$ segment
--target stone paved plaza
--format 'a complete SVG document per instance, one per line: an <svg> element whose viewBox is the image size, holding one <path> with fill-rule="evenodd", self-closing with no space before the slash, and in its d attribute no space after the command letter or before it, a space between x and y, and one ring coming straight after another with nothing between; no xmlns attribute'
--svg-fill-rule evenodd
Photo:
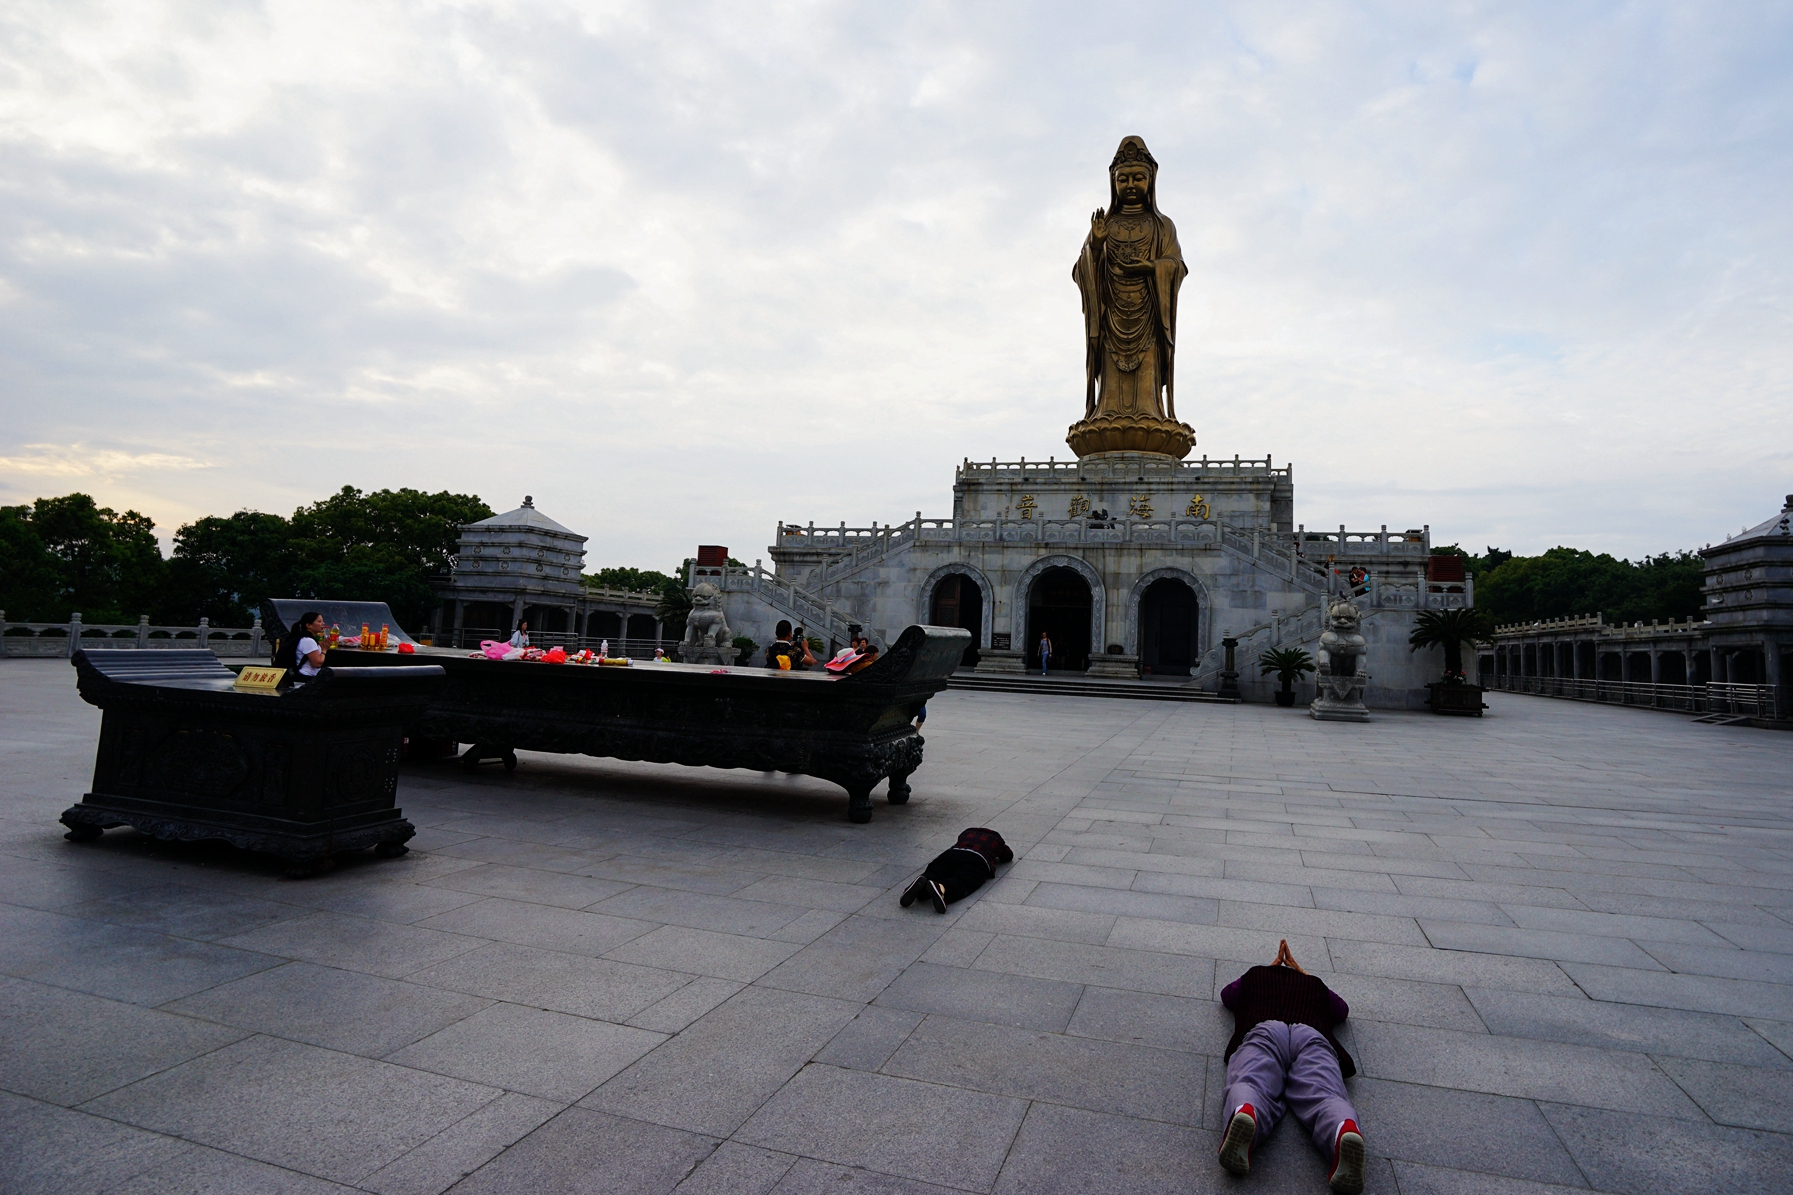
<svg viewBox="0 0 1793 1195"><path fill-rule="evenodd" d="M122 829L89 846L65 843L55 817L85 791L100 716L78 700L66 662L0 663L0 1189L9 1192L848 1192L1323 1192L1326 1164L1287 1122L1237 1181L1216 1166L1223 1050L1231 1028L1217 989L1286 939L1353 1007L1342 1038L1362 1069L1350 1086L1367 1136L1372 1192L1769 1192L1793 1188L1793 734L1691 725L1684 717L1499 694L1482 721L1384 713L1370 726L1315 723L1296 710L952 692L934 699L914 801L850 826L840 790L813 780L527 754L517 774L410 765L399 798L420 832L404 859L356 859L321 879L285 881L274 865L220 848L158 846ZM942 916L897 905L901 886L963 827L1001 829L1021 856L999 881Z"/></svg>

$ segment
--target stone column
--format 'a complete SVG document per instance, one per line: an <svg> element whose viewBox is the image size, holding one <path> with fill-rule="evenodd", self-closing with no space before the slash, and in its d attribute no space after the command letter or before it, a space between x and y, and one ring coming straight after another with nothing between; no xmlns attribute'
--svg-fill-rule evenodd
<svg viewBox="0 0 1793 1195"><path fill-rule="evenodd" d="M459 648L463 646L462 637L464 614L464 602L457 597L454 602L452 637L451 643L453 647Z"/></svg>
<svg viewBox="0 0 1793 1195"><path fill-rule="evenodd" d="M80 640L82 632L81 614L75 611L71 616L68 630L67 657L71 659L80 646Z"/></svg>
<svg viewBox="0 0 1793 1195"><path fill-rule="evenodd" d="M136 639L136 648L145 650L148 646L149 632L149 626L147 614L142 614L139 621ZM259 615L256 623L259 627Z"/></svg>
<svg viewBox="0 0 1793 1195"><path fill-rule="evenodd" d="M1767 712L1767 717L1776 718L1781 717L1788 704L1783 698L1781 686L1783 681L1779 645L1770 639L1763 643L1764 666L1765 672L1764 681L1771 689L1773 706Z"/></svg>

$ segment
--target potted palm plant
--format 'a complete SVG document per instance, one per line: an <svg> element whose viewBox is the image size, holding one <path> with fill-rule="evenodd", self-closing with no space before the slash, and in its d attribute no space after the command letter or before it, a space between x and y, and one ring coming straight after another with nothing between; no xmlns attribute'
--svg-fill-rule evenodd
<svg viewBox="0 0 1793 1195"><path fill-rule="evenodd" d="M1465 643L1476 644L1488 641L1492 635L1492 622L1485 613L1469 608L1419 612L1410 637L1410 651L1439 645L1445 652L1445 673L1442 680L1428 684L1428 703L1433 712L1480 717L1485 705L1482 699L1483 687L1469 683L1463 668L1461 647Z"/></svg>
<svg viewBox="0 0 1793 1195"><path fill-rule="evenodd" d="M1277 705L1284 707L1292 707L1296 698L1291 685L1303 672L1314 673L1316 666L1308 651L1298 648L1280 648L1263 653L1259 659L1260 671L1262 675L1276 674L1282 686L1274 695Z"/></svg>

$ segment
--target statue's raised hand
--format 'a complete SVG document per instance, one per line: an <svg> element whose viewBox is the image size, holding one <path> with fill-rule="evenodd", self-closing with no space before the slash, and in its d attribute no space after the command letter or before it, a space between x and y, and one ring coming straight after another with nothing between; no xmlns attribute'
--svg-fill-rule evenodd
<svg viewBox="0 0 1793 1195"><path fill-rule="evenodd" d="M1091 234L1092 240L1098 243L1102 242L1106 236L1106 225L1105 212L1099 209L1092 213Z"/></svg>

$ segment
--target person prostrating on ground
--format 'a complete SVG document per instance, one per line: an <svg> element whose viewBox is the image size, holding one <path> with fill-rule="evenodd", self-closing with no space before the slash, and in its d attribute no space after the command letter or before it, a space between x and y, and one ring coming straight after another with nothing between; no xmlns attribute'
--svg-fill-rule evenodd
<svg viewBox="0 0 1793 1195"><path fill-rule="evenodd" d="M963 831L954 845L934 858L922 874L903 893L898 903L906 909L919 900L928 900L937 913L945 914L948 904L964 897L995 876L997 867L1012 861L1014 857L1012 850L997 832L988 828L974 827Z"/></svg>
<svg viewBox="0 0 1793 1195"><path fill-rule="evenodd" d="M1287 1107L1308 1132L1316 1148L1332 1160L1328 1186L1339 1195L1359 1195L1364 1185L1365 1144L1343 1081L1356 1073L1354 1061L1334 1037L1334 1028L1348 1018L1348 1004L1316 977L1306 974L1292 957L1285 939L1272 965L1252 967L1221 991L1222 1003L1235 1014L1235 1030L1226 1050L1225 1133L1219 1152L1219 1163L1232 1174L1248 1173L1252 1145L1272 1131Z"/></svg>

